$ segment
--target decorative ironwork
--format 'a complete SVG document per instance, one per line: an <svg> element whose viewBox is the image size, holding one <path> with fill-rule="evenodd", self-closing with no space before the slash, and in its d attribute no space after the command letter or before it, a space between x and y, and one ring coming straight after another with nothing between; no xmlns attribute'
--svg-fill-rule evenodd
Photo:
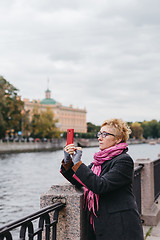
<svg viewBox="0 0 160 240"><path fill-rule="evenodd" d="M156 201L160 194L160 159L159 159L155 161L154 162L154 193L155 201Z"/></svg>
<svg viewBox="0 0 160 240"><path fill-rule="evenodd" d="M43 231L44 233L43 239L48 240L53 239L51 240L56 240L56 227L58 220L58 216L59 212L65 205L65 203L59 202L57 202L50 206L43 208L37 212L34 213L18 220L9 224L5 225L1 228L0 229L0 240L5 240L3 239L9 240L13 240L12 234L11 231L16 228L20 227L20 229L19 240L23 240L27 239L30 240L34 240L37 235L37 240L42 240L42 235ZM39 219L39 222L38 227L35 231L34 228L33 221L37 219ZM52 222L49 213L54 211ZM51 235L52 233L52 239L51 237L50 239ZM28 232L28 236L26 236L27 234Z"/></svg>
<svg viewBox="0 0 160 240"><path fill-rule="evenodd" d="M142 164L139 165L139 166L134 169L134 176L133 187L133 191L136 198L137 205L139 213L141 214L141 171L144 165Z"/></svg>

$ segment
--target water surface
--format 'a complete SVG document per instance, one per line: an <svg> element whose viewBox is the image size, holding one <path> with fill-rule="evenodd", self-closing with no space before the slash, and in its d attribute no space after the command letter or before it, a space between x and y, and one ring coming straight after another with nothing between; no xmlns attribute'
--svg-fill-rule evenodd
<svg viewBox="0 0 160 240"><path fill-rule="evenodd" d="M18 154L8 154L0 155L0 226L6 223L8 223L29 214L39 210L40 196L43 193L48 191L51 185L58 184L62 183L66 181L60 173L59 170L61 161L63 157L63 150L48 152L20 153ZM157 159L157 157L160 152L160 144L155 145L143 144L135 145L129 145L129 153L135 161L138 158L144 158ZM93 158L93 154L99 150L96 146L95 148L84 148L83 151L82 161L87 164L91 162Z"/></svg>

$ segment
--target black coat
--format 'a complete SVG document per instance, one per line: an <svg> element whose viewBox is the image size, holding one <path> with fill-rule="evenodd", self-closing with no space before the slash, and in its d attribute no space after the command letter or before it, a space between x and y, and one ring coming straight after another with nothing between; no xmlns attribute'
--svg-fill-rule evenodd
<svg viewBox="0 0 160 240"><path fill-rule="evenodd" d="M80 166L75 173L71 167L67 172L63 166L61 168L61 173L73 184L79 187L81 185L78 181L82 182L86 187L95 193L99 195L99 208L97 212L97 217L94 217L95 231L95 235L92 229L89 225L90 230L88 239L91 240L143 240L143 233L142 226L139 214L138 215L137 207L134 195L133 196L132 186L134 171L134 165L133 161L129 155L125 152L113 158L114 159L109 160L102 164L102 168L100 176L98 176L91 171L92 164L87 167L83 162Z"/></svg>

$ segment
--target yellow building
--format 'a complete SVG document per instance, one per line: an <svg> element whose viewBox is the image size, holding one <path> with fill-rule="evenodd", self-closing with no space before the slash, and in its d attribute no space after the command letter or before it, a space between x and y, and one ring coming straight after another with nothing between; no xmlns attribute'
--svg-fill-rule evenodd
<svg viewBox="0 0 160 240"><path fill-rule="evenodd" d="M61 130L59 131L67 131L68 128L74 128L74 131L77 132L81 133L85 133L87 132L86 113L86 109L73 108L71 104L69 107L65 106L51 98L51 92L48 88L45 93L45 99L41 100L42 101L38 100L29 101L29 99L23 99L24 103L24 108L27 112L28 110L30 115L30 120L32 117L33 109L37 108L39 112L44 111L46 111L46 108L49 107L51 108L55 115L55 118L58 119L57 127Z"/></svg>

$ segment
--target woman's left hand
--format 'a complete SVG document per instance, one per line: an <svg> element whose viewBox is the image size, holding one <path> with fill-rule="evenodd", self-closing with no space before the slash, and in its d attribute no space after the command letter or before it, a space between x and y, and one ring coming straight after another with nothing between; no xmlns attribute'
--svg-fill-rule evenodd
<svg viewBox="0 0 160 240"><path fill-rule="evenodd" d="M73 156L72 161L74 165L78 163L81 159L82 155L82 148L80 147L76 147L75 150L75 154Z"/></svg>

